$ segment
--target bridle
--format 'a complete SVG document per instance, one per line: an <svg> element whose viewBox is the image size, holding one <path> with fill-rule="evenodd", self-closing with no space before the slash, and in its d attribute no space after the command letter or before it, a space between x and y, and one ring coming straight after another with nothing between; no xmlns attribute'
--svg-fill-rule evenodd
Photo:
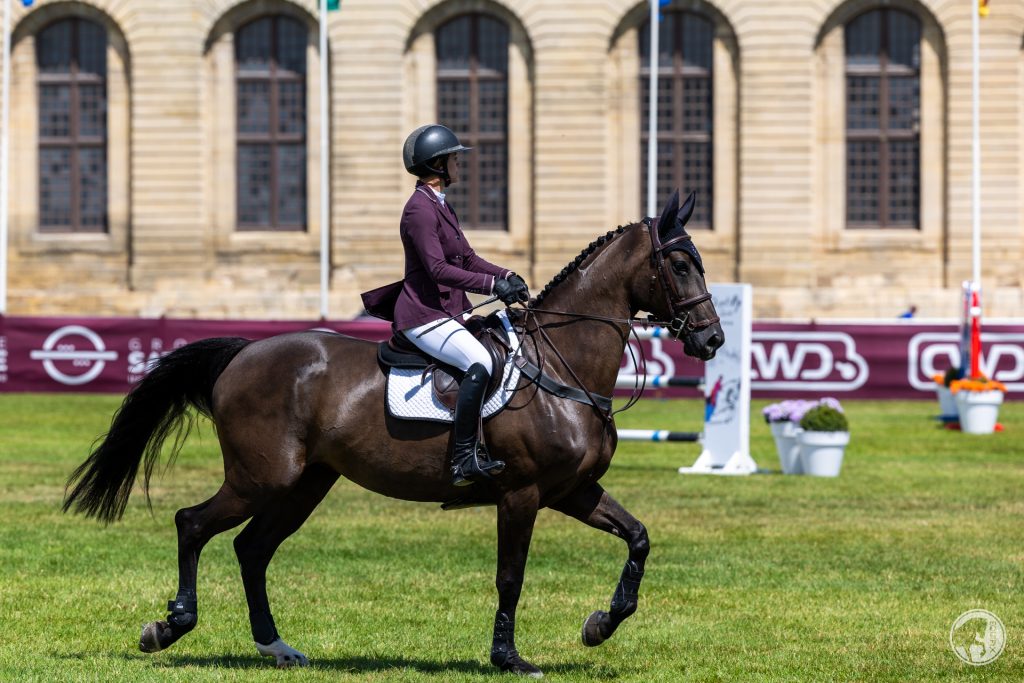
<svg viewBox="0 0 1024 683"><path fill-rule="evenodd" d="M658 325L668 329L672 338L679 340L681 336L710 326L720 321L718 316L696 322L692 322L692 312L696 306L711 299L712 295L708 292L687 298L681 294L665 268L666 250L684 240L692 240L689 234L683 234L662 244L656 228L657 220L647 217L641 222L648 227L652 245L651 260L656 269L651 278L651 299L659 280L662 285L662 291L672 317L671 321L661 321L650 315L645 319L633 317L621 318L539 308L531 304L526 304L523 333L531 337L530 328L531 317L535 328L585 395L590 399L590 403L607 424L611 424L614 414L627 410L638 401L646 386L646 374L640 375L634 386L631 397L623 407L613 411L600 408L595 398L558 350L540 322L536 320L535 313L544 313L579 319L593 320L628 325L623 341L629 350L636 368L646 367L645 354L633 324ZM642 361L638 364L628 340L631 335L635 337ZM534 341L539 367L543 368L544 363L540 346Z"/></svg>
<svg viewBox="0 0 1024 683"><path fill-rule="evenodd" d="M691 320L694 307L713 298L711 293L707 292L688 298L678 291L675 280L667 275L665 265L668 250L682 241L692 241L691 235L685 233L662 243L657 228L657 218L645 217L642 222L648 227L652 246L651 260L656 269L656 274L651 276L650 287L650 296L654 298L654 291L659 280L662 285L662 290L667 306L673 317L670 321L659 321L649 315L648 322L667 328L671 336L677 340L682 336L710 326L720 321L718 316L695 322Z"/></svg>

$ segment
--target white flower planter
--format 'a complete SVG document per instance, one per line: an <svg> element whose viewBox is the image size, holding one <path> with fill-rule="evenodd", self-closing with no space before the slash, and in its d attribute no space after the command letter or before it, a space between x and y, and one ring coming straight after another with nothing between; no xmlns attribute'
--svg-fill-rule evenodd
<svg viewBox="0 0 1024 683"><path fill-rule="evenodd" d="M961 431L965 433L976 434L989 434L993 432L997 421L999 407L1003 401L1003 392L998 390L984 391L972 391L960 390L955 395L955 400L958 408Z"/></svg>
<svg viewBox="0 0 1024 683"><path fill-rule="evenodd" d="M936 384L936 390L940 406L941 419L954 420L958 418L958 407L953 395L949 388L942 384Z"/></svg>
<svg viewBox="0 0 1024 683"><path fill-rule="evenodd" d="M799 446L797 442L797 435L802 431L794 422L786 421L770 423L771 432L774 438L783 474L802 474L803 470L799 458Z"/></svg>
<svg viewBox="0 0 1024 683"><path fill-rule="evenodd" d="M839 475L843 459L845 446L849 443L849 432L832 432L802 431L798 436L800 461L805 474L823 477L835 477Z"/></svg>

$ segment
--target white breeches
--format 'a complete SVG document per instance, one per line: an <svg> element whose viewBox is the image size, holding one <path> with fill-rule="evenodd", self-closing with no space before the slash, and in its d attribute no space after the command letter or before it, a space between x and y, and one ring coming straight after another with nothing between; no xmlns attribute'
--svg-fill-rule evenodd
<svg viewBox="0 0 1024 683"><path fill-rule="evenodd" d="M489 354L480 342L461 324L454 320L449 320L435 329L418 337L420 333L436 325L437 321L403 331L405 337L418 348L434 358L464 371L468 370L471 365L479 362L489 374L493 373L492 362Z"/></svg>

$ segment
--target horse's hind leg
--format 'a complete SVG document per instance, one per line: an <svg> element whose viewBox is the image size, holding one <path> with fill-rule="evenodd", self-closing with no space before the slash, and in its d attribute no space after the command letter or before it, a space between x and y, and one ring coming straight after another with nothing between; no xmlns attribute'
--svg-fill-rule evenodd
<svg viewBox="0 0 1024 683"><path fill-rule="evenodd" d="M283 641L277 631L270 608L266 588L266 569L276 550L283 541L301 526L337 480L338 473L325 466L312 466L304 472L294 487L282 496L276 499L257 515L235 539L234 546L239 562L248 605L253 638L261 655L275 657L278 668L308 664L306 656Z"/></svg>
<svg viewBox="0 0 1024 683"><path fill-rule="evenodd" d="M591 484L574 492L550 507L596 528L625 539L629 554L608 611L596 611L585 620L582 631L582 639L585 646L598 646L612 635L620 623L637 611L638 591L643 576L645 562L649 552L649 543L646 528L597 484Z"/></svg>
<svg viewBox="0 0 1024 683"><path fill-rule="evenodd" d="M149 623L143 627L139 645L142 652L156 652L167 648L195 627L198 619L196 589L198 560L202 549L213 536L236 526L253 514L252 503L236 495L225 483L214 496L196 506L181 509L174 515L178 535L179 588L175 599L168 604L168 619Z"/></svg>

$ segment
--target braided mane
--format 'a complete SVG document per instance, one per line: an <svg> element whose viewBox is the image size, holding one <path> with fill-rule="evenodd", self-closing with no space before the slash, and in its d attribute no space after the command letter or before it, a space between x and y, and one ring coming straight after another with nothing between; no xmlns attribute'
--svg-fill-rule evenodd
<svg viewBox="0 0 1024 683"><path fill-rule="evenodd" d="M568 264L557 274L553 278L533 300L530 305L533 306L541 303L558 285L579 268L586 259L601 247L623 233L635 224L620 226L597 238L586 247L582 251L575 259Z"/></svg>

